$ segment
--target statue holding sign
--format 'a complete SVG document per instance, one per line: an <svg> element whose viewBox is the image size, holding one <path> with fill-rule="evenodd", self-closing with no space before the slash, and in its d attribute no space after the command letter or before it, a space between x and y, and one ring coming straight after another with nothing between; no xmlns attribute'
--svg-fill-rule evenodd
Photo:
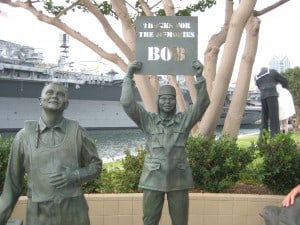
<svg viewBox="0 0 300 225"><path fill-rule="evenodd" d="M157 106L158 104L158 113L152 113L145 110L143 106L137 103L134 98L134 88L133 74L142 68L142 64L136 60L130 64L126 77L124 78L121 99L121 103L125 111L128 115L137 125L142 130L146 137L146 154L142 174L140 178L139 187L143 189L143 217L144 225L158 225L160 220L165 196L166 194L168 198L169 210L173 225L187 225L188 221L188 213L189 205L188 190L193 187L193 183L192 172L188 161L186 157L185 145L190 132L193 126L199 121L206 110L210 102L206 87L206 82L202 75L203 65L197 60L192 63L191 67L197 70L196 78L197 82L195 86L197 90L197 98L196 102L183 112L176 113L176 92L174 87L170 85L161 86L158 93Z"/></svg>

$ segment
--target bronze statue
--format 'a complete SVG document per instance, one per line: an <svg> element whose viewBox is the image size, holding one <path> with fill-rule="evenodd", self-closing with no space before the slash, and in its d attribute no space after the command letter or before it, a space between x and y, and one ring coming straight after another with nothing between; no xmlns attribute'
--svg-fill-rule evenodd
<svg viewBox="0 0 300 225"><path fill-rule="evenodd" d="M274 69L270 69L266 67L262 67L259 73L255 77L255 82L261 93L261 101L262 107L261 124L260 135L259 139L261 139L264 131L268 131L270 129L271 137L278 133L280 133L279 111L278 100L278 94L276 88L276 86L279 82L283 87L287 88L288 84L287 79Z"/></svg>
<svg viewBox="0 0 300 225"><path fill-rule="evenodd" d="M282 207L273 205L266 206L262 211L261 215L264 219L266 225L299 225L300 223L300 195L299 197L300 191L300 185L297 185L285 196L282 202Z"/></svg>
<svg viewBox="0 0 300 225"><path fill-rule="evenodd" d="M186 156L185 148L187 139L193 126L199 121L206 110L210 102L206 87L206 82L202 75L203 66L197 59L192 65L197 71L196 77L197 81L195 85L197 92L197 101L184 112L176 113L176 92L174 87L170 85L161 86L158 93L157 106L158 104L158 113L147 112L142 105L138 104L135 100L133 90L134 83L133 78L133 74L141 68L141 62L135 61L130 64L126 77L124 78L121 99L121 103L125 111L128 115L137 125L142 130L146 137L146 154L142 174L140 178L139 187L143 189L143 217L144 225L158 225L160 220L165 196L165 193L168 198L169 210L173 225L187 225L188 221L188 211L189 205L188 190L193 187L193 183L192 172Z"/></svg>
<svg viewBox="0 0 300 225"><path fill-rule="evenodd" d="M39 120L35 121L26 121L24 128L19 131L15 137L11 148L4 186L0 201L0 225L5 225L8 220L19 197L21 195L24 176L27 175L27 192L28 200L26 220L26 225L86 225L90 224L88 213L88 207L82 191L81 184L96 178L100 174L102 166L102 161L98 156L97 150L95 145L89 138L85 130L75 121L64 118L63 113L68 105L68 93L66 88L62 84L56 83L51 83L43 88L39 101L42 108L42 114Z"/></svg>

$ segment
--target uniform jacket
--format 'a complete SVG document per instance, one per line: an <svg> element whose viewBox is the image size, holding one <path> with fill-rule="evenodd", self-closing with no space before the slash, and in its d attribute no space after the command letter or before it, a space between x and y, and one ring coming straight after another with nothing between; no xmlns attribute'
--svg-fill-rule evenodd
<svg viewBox="0 0 300 225"><path fill-rule="evenodd" d="M273 69L269 69L265 68L261 70L259 74L255 76L255 81L261 93L261 98L262 100L267 98L270 97L274 96L278 97L278 94L276 88L276 84L281 83L283 87L287 88L288 84L288 80L275 70Z"/></svg>
<svg viewBox="0 0 300 225"><path fill-rule="evenodd" d="M125 111L128 115L144 133L146 137L146 155L142 173L139 184L140 188L144 189L161 191L165 192L193 188L194 184L193 183L192 172L186 156L186 152L185 148L187 139L193 126L198 122L206 110L210 102L206 87L205 79L202 76L200 82L195 85L197 92L197 101L184 112L176 113L170 121L163 121L157 113L151 113L146 111L143 106L135 102L133 91L134 81L127 77L124 78L121 100L121 103Z"/></svg>

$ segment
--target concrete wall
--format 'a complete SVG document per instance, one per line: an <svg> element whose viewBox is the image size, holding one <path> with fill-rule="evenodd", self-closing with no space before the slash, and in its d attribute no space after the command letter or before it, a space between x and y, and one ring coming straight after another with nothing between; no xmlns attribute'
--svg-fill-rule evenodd
<svg viewBox="0 0 300 225"><path fill-rule="evenodd" d="M265 225L263 219L258 215L264 207L268 205L280 205L283 198L283 196L268 195L232 194L195 193L190 193L189 225ZM86 197L90 208L89 213L90 215L91 225L142 225L142 194L138 193L132 194L87 194ZM22 196L19 200L10 219L23 219L23 225L25 225L25 214L27 199L26 197ZM171 225L170 219L168 213L167 201L163 209L163 214L161 220L160 225Z"/></svg>

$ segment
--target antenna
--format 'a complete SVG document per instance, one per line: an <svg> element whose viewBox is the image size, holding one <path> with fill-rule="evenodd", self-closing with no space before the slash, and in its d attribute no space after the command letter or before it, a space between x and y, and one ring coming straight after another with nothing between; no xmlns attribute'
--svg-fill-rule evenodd
<svg viewBox="0 0 300 225"><path fill-rule="evenodd" d="M61 44L60 47L61 48L60 55L60 64L65 63L66 63L68 58L69 58L69 44L68 46L69 40L69 36L65 33L59 35L59 40Z"/></svg>

